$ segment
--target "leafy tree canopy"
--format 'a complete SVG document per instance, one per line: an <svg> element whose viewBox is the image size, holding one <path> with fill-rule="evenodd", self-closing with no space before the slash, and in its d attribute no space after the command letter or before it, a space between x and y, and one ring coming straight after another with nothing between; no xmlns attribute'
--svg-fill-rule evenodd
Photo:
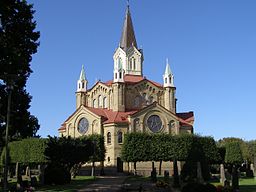
<svg viewBox="0 0 256 192"><path fill-rule="evenodd" d="M37 48L39 44L38 40L40 35L39 31L35 31L36 23L33 19L34 10L32 9L32 5L28 4L25 0L0 0L0 17L1 21L0 30L0 79L0 139L4 134L6 121L7 107L7 99L8 95L7 84L13 84L12 98L11 103L11 119L9 131L9 135L13 138L14 137L23 138L35 136L39 126L37 118L31 114L28 110L30 106L31 97L27 92L25 88L26 83L29 76L32 71L30 65L32 59L32 55L37 52Z"/></svg>

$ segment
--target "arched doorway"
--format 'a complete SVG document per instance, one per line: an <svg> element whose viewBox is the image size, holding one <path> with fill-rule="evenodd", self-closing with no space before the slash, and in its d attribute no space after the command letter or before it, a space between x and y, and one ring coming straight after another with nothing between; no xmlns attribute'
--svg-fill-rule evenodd
<svg viewBox="0 0 256 192"><path fill-rule="evenodd" d="M123 162L120 157L117 157L117 172L123 172Z"/></svg>

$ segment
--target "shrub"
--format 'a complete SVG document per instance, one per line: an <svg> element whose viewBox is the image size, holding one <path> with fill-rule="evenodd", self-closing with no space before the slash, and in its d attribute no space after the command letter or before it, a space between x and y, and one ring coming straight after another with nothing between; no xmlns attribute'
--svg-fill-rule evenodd
<svg viewBox="0 0 256 192"><path fill-rule="evenodd" d="M193 182L194 183L189 183L184 186L181 191L182 192L206 192L206 191L208 192L207 187L204 185L199 183Z"/></svg>
<svg viewBox="0 0 256 192"><path fill-rule="evenodd" d="M70 183L71 179L71 176L68 170L63 167L58 165L50 164L50 166L49 164L45 170L45 184L58 184L58 185Z"/></svg>

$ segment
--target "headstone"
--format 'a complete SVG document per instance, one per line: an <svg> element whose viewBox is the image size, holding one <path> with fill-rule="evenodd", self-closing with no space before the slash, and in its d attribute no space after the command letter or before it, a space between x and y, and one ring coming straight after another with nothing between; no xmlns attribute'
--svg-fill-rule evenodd
<svg viewBox="0 0 256 192"><path fill-rule="evenodd" d="M26 168L26 173L25 174L26 176L30 177L30 169L28 165Z"/></svg>
<svg viewBox="0 0 256 192"><path fill-rule="evenodd" d="M255 171L254 164L250 164L250 170L252 171L253 175L254 177L255 175Z"/></svg>
<svg viewBox="0 0 256 192"><path fill-rule="evenodd" d="M224 165L222 164L220 164L220 182L223 186L225 181L226 180L225 173Z"/></svg>

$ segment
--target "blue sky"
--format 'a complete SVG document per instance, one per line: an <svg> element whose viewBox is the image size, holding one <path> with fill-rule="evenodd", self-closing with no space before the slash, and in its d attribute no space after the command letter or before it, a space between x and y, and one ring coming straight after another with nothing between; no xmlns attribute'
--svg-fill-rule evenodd
<svg viewBox="0 0 256 192"><path fill-rule="evenodd" d="M157 1L149 0L131 1L130 6L138 46L143 48L144 54L144 75L149 79L162 83L162 76L164 72L166 58L168 58L175 78L176 94L178 101L177 108L178 112L189 111L195 111L195 123L194 127L195 133L212 136L216 139L233 136L248 140L255 139L256 127L254 121L256 113L256 74L256 1L252 0L163 0ZM28 0L29 3L33 3L36 11L35 16L37 23L37 30L41 31L40 44L37 54L33 55L32 67L33 73L30 77L27 86L27 90L33 97L30 110L39 120L41 127L38 133L42 137L58 135L57 130L67 117L75 111L75 98L76 84L82 64L84 65L90 88L98 78L103 81L112 79L113 73L113 63L112 56L119 43L126 7L126 0L83 0L69 1L57 0L53 1L49 0Z"/></svg>

